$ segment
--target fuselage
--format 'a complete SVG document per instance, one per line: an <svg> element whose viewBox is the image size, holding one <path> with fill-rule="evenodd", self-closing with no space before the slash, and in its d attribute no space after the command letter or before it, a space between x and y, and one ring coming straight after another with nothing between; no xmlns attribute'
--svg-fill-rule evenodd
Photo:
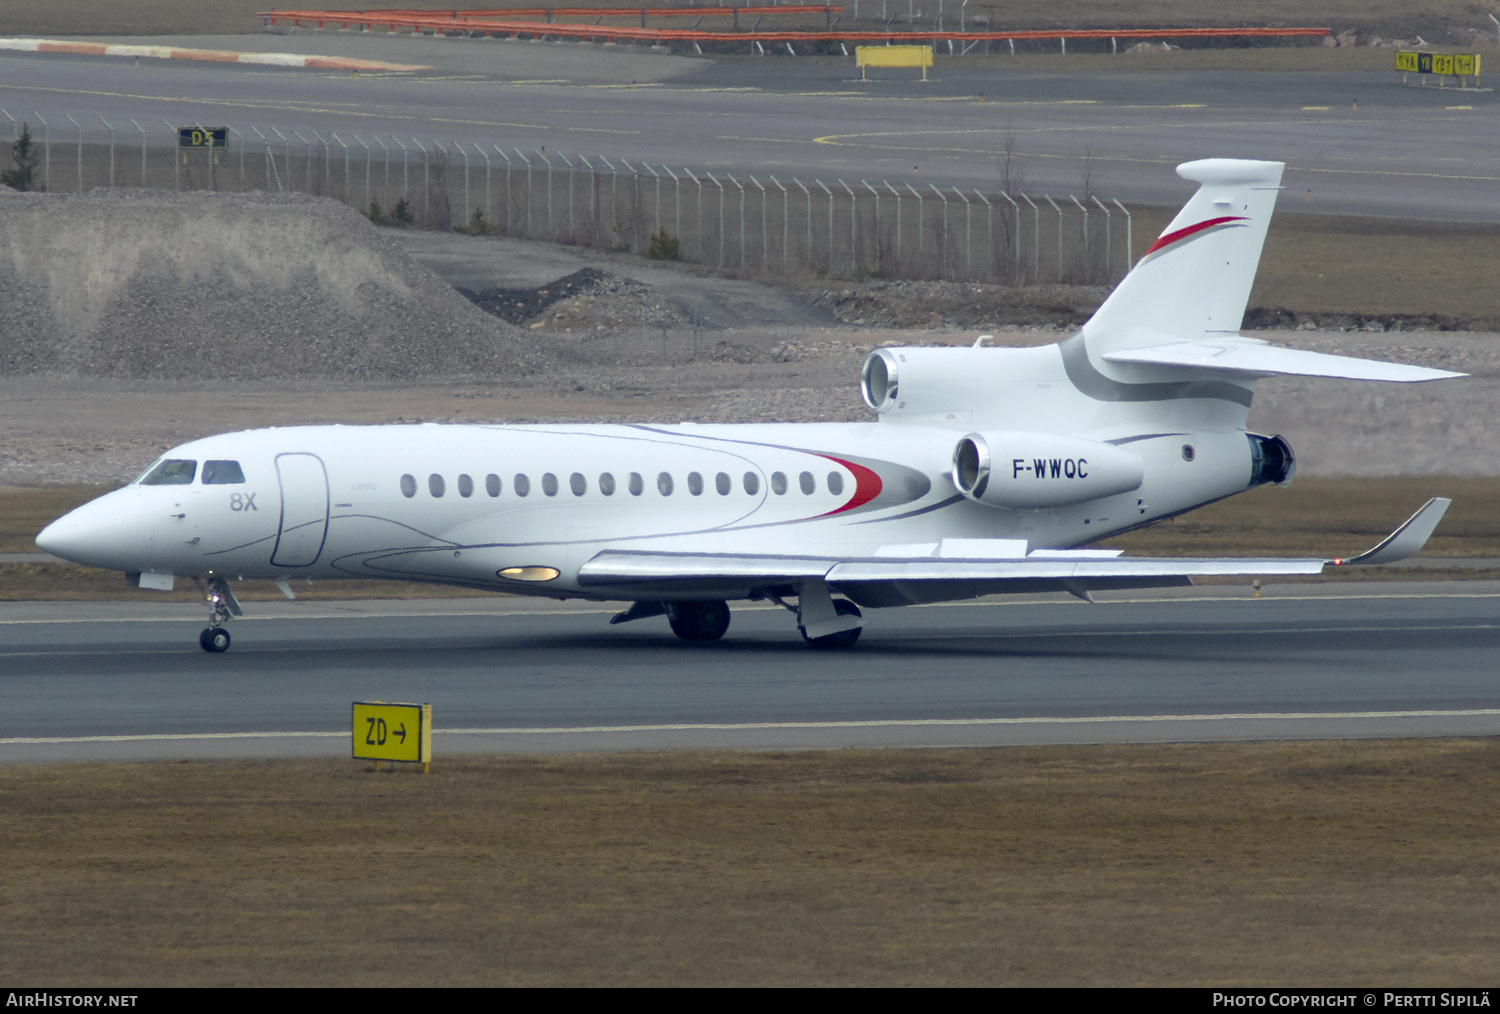
<svg viewBox="0 0 1500 1014"><path fill-rule="evenodd" d="M456 425L318 426L253 430L204 438L173 448L137 481L58 520L37 538L43 548L76 562L134 573L202 577L291 579L376 578L424 581L551 596L600 596L578 582L579 567L603 550L874 556L884 547L937 542L946 538L1024 540L1028 546L1066 549L1247 489L1253 482L1252 444L1233 422L1244 417L1240 403L1229 412L1179 395L1159 402L1100 400L1077 391L1055 345L1039 349L976 349L1007 381L1007 391L975 391L981 405L924 412L917 418L864 423L703 425ZM955 445L977 425L1003 434L996 472L1038 488L1081 488L1093 474L1086 454L1058 453L1047 442L1062 436L1115 449L1139 463L1140 484L1124 492L1036 509L997 507L965 496L954 480ZM724 598L750 591L729 586Z"/></svg>

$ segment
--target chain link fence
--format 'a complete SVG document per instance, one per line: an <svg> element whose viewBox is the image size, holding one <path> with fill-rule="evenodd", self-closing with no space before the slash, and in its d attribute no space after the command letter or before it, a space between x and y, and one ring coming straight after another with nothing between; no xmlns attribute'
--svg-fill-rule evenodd
<svg viewBox="0 0 1500 1014"><path fill-rule="evenodd" d="M98 115L1 112L13 130L7 169L16 168L23 132L32 145L29 189L80 193L104 186L183 190L303 192L343 201L381 224L510 236L688 261L749 275L946 280L1008 284L1111 284L1127 271L1133 258L1132 212L1121 203L1092 193L1058 196L967 189L917 180L786 178L749 172L672 166L604 155L519 148L495 142L260 125L187 125L133 118L110 121Z"/></svg>

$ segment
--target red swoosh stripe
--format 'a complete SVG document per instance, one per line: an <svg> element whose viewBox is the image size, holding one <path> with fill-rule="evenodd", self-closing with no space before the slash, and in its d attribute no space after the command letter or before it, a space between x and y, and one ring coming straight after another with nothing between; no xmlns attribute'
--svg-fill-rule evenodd
<svg viewBox="0 0 1500 1014"><path fill-rule="evenodd" d="M878 474L870 468L851 462L827 456L833 461L847 468L855 477L856 487L850 500L840 507L821 516L827 516L851 510L871 501L881 493L884 485Z"/></svg>
<svg viewBox="0 0 1500 1014"><path fill-rule="evenodd" d="M1163 235L1150 247L1143 256L1147 256L1174 243L1213 227L1231 222L1248 221L1246 216L1224 216L1203 221Z"/></svg>

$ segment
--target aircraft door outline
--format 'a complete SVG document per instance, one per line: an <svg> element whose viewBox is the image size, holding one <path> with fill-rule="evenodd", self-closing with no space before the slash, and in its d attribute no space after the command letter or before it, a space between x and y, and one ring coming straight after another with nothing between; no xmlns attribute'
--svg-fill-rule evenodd
<svg viewBox="0 0 1500 1014"><path fill-rule="evenodd" d="M277 454L275 461L279 484L281 504L276 544L271 552L271 565L283 567L309 567L318 561L326 541L331 498L325 465L319 456L305 451Z"/></svg>

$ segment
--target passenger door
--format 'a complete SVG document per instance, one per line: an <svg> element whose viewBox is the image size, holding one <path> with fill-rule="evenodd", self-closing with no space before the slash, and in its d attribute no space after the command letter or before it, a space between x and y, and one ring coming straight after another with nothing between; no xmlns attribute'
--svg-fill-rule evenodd
<svg viewBox="0 0 1500 1014"><path fill-rule="evenodd" d="M281 494L281 508L277 540L269 561L276 567L306 567L316 562L322 551L327 533L330 499L326 467L315 453L282 453L275 458Z"/></svg>

